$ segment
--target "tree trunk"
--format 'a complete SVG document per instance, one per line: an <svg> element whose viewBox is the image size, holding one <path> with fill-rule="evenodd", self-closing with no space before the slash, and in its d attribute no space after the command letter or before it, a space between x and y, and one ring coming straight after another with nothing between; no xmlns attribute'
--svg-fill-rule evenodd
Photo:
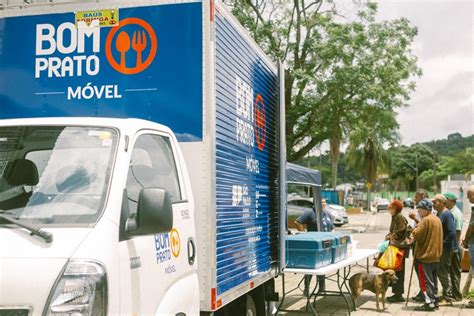
<svg viewBox="0 0 474 316"><path fill-rule="evenodd" d="M338 161L333 160L331 161L332 169L332 173L331 182L332 188L335 188L337 184L337 169Z"/></svg>
<svg viewBox="0 0 474 316"><path fill-rule="evenodd" d="M335 188L337 184L337 169L338 163L340 156L340 151L341 137L342 136L338 135L330 138L329 142L330 144L330 151L332 170L332 187Z"/></svg>

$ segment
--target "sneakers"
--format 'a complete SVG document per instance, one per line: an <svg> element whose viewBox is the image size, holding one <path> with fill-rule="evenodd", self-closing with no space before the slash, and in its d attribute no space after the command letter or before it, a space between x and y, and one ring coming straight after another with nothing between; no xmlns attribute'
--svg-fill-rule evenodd
<svg viewBox="0 0 474 316"><path fill-rule="evenodd" d="M419 292L419 294L411 298L413 300L417 302L424 302L425 300L424 296L422 295L424 294L420 294Z"/></svg>
<svg viewBox="0 0 474 316"><path fill-rule="evenodd" d="M469 301L468 303L464 305L464 308L473 309L474 309L474 301Z"/></svg>
<svg viewBox="0 0 474 316"><path fill-rule="evenodd" d="M405 300L402 295L395 295L397 294L393 295L389 297L387 297L387 301L391 303L401 302L405 302Z"/></svg>
<svg viewBox="0 0 474 316"><path fill-rule="evenodd" d="M424 304L420 306L415 307L415 311L426 311L428 312L433 311L435 310L435 306L431 306L425 303L426 304Z"/></svg>
<svg viewBox="0 0 474 316"><path fill-rule="evenodd" d="M453 306L453 302L452 300L448 298L443 297L438 301L440 302L438 302L440 306Z"/></svg>

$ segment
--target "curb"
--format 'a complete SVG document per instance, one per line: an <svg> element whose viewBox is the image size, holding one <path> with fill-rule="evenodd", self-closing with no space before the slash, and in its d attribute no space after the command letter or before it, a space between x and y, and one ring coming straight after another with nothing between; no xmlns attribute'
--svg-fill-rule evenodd
<svg viewBox="0 0 474 316"><path fill-rule="evenodd" d="M369 216L368 217L367 221L364 227L365 228L363 228L359 230L359 233L364 233L366 232L368 227L371 225L375 214L374 212L370 212Z"/></svg>

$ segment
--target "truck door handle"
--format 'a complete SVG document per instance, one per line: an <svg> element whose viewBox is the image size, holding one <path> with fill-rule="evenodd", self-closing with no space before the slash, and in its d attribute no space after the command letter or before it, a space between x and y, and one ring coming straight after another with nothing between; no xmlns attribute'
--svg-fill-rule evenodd
<svg viewBox="0 0 474 316"><path fill-rule="evenodd" d="M187 245L188 259L188 263L191 265L193 265L195 261L196 253L196 249L195 245L194 240L191 236L188 240Z"/></svg>

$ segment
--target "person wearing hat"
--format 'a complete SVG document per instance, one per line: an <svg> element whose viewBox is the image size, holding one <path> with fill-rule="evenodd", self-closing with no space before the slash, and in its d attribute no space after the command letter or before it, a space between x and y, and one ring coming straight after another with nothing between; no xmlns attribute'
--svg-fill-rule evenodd
<svg viewBox="0 0 474 316"><path fill-rule="evenodd" d="M431 201L424 197L417 205L417 210L421 218L421 220L413 231L413 236L416 243L414 253L416 259L418 263L418 270L420 283L420 287L423 293L425 299L424 304L415 308L416 311L434 311L438 306L438 278L437 276L439 264L443 248L443 229L442 224L439 218L431 213L433 205Z"/></svg>
<svg viewBox="0 0 474 316"><path fill-rule="evenodd" d="M459 249L456 237L455 223L453 214L446 209L446 204L447 200L443 194L436 194L433 199L433 205L442 224L443 232L443 249L439 267L438 276L442 286L442 291L443 295L440 304L447 304L452 305L452 301L454 300L450 278L451 262L453 257L457 253Z"/></svg>
<svg viewBox="0 0 474 316"><path fill-rule="evenodd" d="M467 197L471 205L471 215L468 229L466 233L462 242L463 247L469 249L471 271L474 271L474 184L468 187L467 193ZM465 308L474 308L474 301L472 298L466 306L465 304Z"/></svg>
<svg viewBox="0 0 474 316"><path fill-rule="evenodd" d="M407 219L402 215L403 206L402 202L398 200L394 200L388 205L388 210L392 217L389 232L384 239L390 240L390 244L397 246L397 243L403 242L407 234L408 224L409 226ZM408 254L409 249L406 248L405 255L402 260L402 267L400 271L396 271L396 276L399 280L394 284L392 284L392 288L393 296L387 297L387 301L392 303L399 302L403 302L406 300L403 298L404 290L405 268L405 259Z"/></svg>
<svg viewBox="0 0 474 316"><path fill-rule="evenodd" d="M463 225L463 214L456 205L457 196L452 193L448 192L443 194L447 200L446 205L447 209L453 214L455 223L456 235L456 240L458 244L458 252L454 254L451 261L450 276L452 292L453 297L457 301L461 301L463 297L460 287L461 273L461 263L463 252L462 248L460 247L461 243L460 237Z"/></svg>
<svg viewBox="0 0 474 316"><path fill-rule="evenodd" d="M418 262L416 261L416 257L414 257L413 265L420 285L420 291L416 295L412 297L412 301L413 300L417 302L424 302L425 300L424 296L421 290L421 285L419 277L418 268ZM415 206L423 199L429 197L428 192L424 189L419 188L415 193L414 200ZM420 216L417 211L414 211L409 214L409 218L413 220L415 226L418 224L421 219ZM415 243L414 245L413 243L413 251L414 249Z"/></svg>

